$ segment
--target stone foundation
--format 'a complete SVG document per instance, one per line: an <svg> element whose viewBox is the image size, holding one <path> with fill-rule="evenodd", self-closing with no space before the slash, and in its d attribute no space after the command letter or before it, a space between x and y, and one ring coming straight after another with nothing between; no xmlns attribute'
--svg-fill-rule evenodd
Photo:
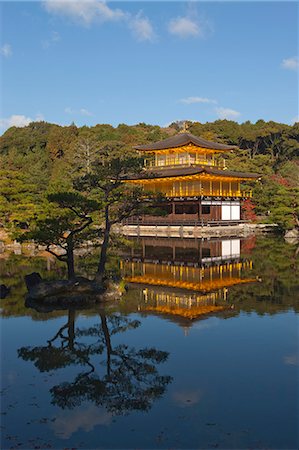
<svg viewBox="0 0 299 450"><path fill-rule="evenodd" d="M276 231L277 225L273 224L238 224L240 225L214 226L187 226L183 225L179 226L166 226L158 225L160 226L150 225L123 225L118 231L127 236L139 236L183 238L195 238L232 236L244 237L254 233L271 232Z"/></svg>

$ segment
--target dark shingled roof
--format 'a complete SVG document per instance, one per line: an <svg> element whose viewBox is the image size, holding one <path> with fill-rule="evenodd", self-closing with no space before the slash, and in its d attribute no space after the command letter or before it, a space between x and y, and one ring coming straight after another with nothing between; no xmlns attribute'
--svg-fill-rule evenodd
<svg viewBox="0 0 299 450"><path fill-rule="evenodd" d="M127 180L146 179L164 178L182 176L194 175L204 173L217 176L223 176L235 178L242 178L255 179L260 178L259 174L254 173L236 172L228 170L220 170L212 167L192 166L187 167L167 168L157 170L147 170L141 173L130 176L129 174L123 178Z"/></svg>
<svg viewBox="0 0 299 450"><path fill-rule="evenodd" d="M222 150L222 151L235 149L237 147L218 143L215 143L193 135L189 133L179 133L179 134L161 141L155 142L157 143L152 143L136 146L134 148L141 151L160 150L188 145L190 143L203 148L218 150Z"/></svg>

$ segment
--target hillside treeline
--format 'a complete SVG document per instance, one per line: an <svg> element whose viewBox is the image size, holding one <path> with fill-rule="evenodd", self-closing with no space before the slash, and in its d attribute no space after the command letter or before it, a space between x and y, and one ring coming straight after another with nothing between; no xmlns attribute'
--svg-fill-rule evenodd
<svg viewBox="0 0 299 450"><path fill-rule="evenodd" d="M92 127L64 126L42 122L34 122L23 128L11 127L0 138L0 225L6 228L26 228L39 218L47 216L46 194L64 190L70 190L74 179L89 172L98 155L105 149L114 145L120 147L123 152L131 151L134 145L157 141L176 134L182 128L182 123L176 122L165 128L142 123L132 126L121 124L117 127L105 124ZM251 202L247 203L245 212L249 218L267 222L278 223L281 229L289 229L298 226L299 208L299 122L292 126L260 120L254 124L249 121L241 124L226 120L220 120L210 123L187 122L188 131L209 140L234 145L239 149L226 155L226 164L229 169L256 172L262 175L262 180L247 186L253 188L253 197Z"/></svg>

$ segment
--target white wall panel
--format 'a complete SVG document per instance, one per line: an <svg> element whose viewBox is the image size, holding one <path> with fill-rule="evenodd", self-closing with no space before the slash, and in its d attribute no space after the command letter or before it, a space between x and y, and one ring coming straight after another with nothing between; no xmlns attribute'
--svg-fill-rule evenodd
<svg viewBox="0 0 299 450"><path fill-rule="evenodd" d="M232 205L231 208L231 219L234 220L240 220L240 206Z"/></svg>
<svg viewBox="0 0 299 450"><path fill-rule="evenodd" d="M240 255L240 239L233 239L231 242L231 249L232 255Z"/></svg>
<svg viewBox="0 0 299 450"><path fill-rule="evenodd" d="M230 213L231 215L231 207L228 205L222 205L221 208L221 219L224 220L230 220L231 218Z"/></svg>
<svg viewBox="0 0 299 450"><path fill-rule="evenodd" d="M229 240L223 240L221 244L222 244L222 256L223 258L232 256L231 255L231 241Z"/></svg>

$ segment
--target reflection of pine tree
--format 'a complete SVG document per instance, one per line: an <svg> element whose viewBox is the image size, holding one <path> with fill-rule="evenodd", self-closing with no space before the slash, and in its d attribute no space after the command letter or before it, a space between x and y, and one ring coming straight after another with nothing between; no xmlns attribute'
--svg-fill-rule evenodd
<svg viewBox="0 0 299 450"><path fill-rule="evenodd" d="M132 410L149 410L154 400L159 398L164 394L166 387L171 381L171 377L158 375L157 365L167 360L168 353L152 348L145 348L140 350L121 344L114 346L112 341L115 334L139 327L140 322L115 314L107 317L104 313L100 313L100 323L88 328L78 329L74 327L75 311L69 311L68 321L44 347L22 347L17 353L25 360L33 361L36 367L41 371L48 371L72 365L79 366L81 371L72 382L64 382L51 388L52 403L64 408L73 408L85 401L89 401L107 408L108 411L114 414L124 414ZM99 361L95 355L105 355L104 361ZM52 345L55 341L60 342L59 346ZM67 329L67 335L63 334Z"/></svg>

